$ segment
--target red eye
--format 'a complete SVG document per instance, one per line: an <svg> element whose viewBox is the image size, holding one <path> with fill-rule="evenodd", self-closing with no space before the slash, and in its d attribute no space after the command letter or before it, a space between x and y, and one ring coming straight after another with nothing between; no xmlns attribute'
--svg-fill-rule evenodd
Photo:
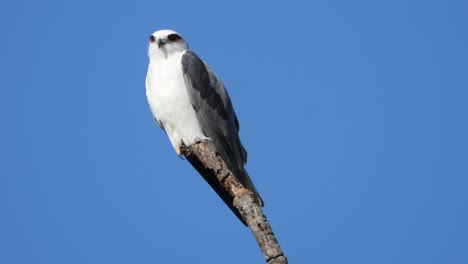
<svg viewBox="0 0 468 264"><path fill-rule="evenodd" d="M169 34L171 35L167 35L169 36L167 37L169 41L173 42L181 39L181 37L179 35L175 34Z"/></svg>
<svg viewBox="0 0 468 264"><path fill-rule="evenodd" d="M154 43L155 41L155 37L151 35L149 39L150 41L150 43Z"/></svg>

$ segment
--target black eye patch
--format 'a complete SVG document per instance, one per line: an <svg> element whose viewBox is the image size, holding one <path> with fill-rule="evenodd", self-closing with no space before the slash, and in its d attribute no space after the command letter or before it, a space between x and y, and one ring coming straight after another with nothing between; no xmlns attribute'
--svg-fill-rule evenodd
<svg viewBox="0 0 468 264"><path fill-rule="evenodd" d="M168 35L167 39L172 42L174 42L179 40L182 38L177 34L172 34Z"/></svg>

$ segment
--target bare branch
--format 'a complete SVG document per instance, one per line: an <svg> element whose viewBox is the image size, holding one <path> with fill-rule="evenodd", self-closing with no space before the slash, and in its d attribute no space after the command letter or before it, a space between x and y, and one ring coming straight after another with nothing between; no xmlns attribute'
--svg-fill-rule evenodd
<svg viewBox="0 0 468 264"><path fill-rule="evenodd" d="M215 176L221 186L229 192L233 200L233 206L240 212L240 216L249 227L259 246L263 254L265 259L268 264L287 264L287 258L283 253L265 216L264 216L260 206L255 201L253 193L242 185L234 176L226 164L218 154L214 146L210 141L205 140L187 147L183 146L181 150L183 154L187 159L199 172L210 173Z"/></svg>

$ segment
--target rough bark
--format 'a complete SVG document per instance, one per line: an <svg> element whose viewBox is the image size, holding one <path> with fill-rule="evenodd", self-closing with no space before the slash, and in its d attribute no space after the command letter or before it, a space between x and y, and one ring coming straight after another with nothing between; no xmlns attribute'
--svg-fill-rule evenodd
<svg viewBox="0 0 468 264"><path fill-rule="evenodd" d="M286 257L282 251L266 218L263 214L260 206L255 202L253 193L249 190L243 187L241 183L236 179L226 164L217 153L215 147L211 142L205 140L187 147L183 146L181 150L183 154L192 165L199 171L207 172L215 175L220 184L229 192L233 199L233 206L240 212L241 216L250 229L258 244L263 254L265 259L268 264L285 264L288 262Z"/></svg>

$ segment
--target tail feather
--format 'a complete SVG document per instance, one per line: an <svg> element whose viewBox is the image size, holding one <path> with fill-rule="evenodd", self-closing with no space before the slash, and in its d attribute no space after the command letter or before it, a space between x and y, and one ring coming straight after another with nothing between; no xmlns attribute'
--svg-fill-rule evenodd
<svg viewBox="0 0 468 264"><path fill-rule="evenodd" d="M249 175L245 169L243 169L243 174L241 178L240 177L241 182L244 186L246 188L253 192L254 196L255 196L256 202L259 206L263 207L264 205L264 203L261 197L257 191Z"/></svg>

